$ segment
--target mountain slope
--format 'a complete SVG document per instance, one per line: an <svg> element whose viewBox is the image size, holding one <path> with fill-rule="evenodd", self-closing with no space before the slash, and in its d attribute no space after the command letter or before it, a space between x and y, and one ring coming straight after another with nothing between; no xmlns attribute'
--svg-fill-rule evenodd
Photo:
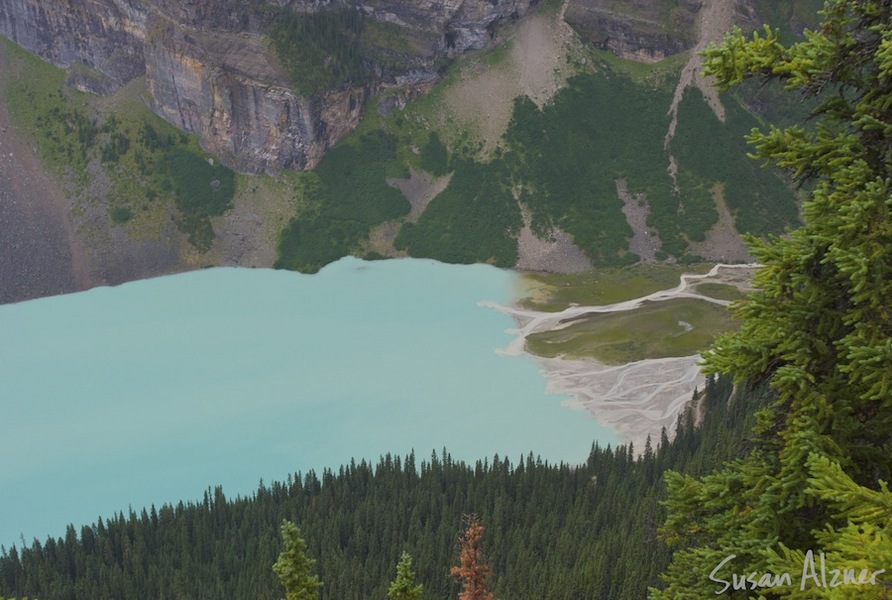
<svg viewBox="0 0 892 600"><path fill-rule="evenodd" d="M637 260L746 259L737 232L774 233L796 220L793 197L780 181L753 185L755 167L746 160L738 137L764 117L747 107L773 106L773 96L723 97L733 117L722 124L715 95L699 96L706 86L689 87L697 66L689 53L648 65L621 60L584 42L563 20L572 3L547 2L526 17L490 29L494 38L487 49L462 54L438 84L416 80L386 84L365 104L355 104L352 115L365 115L354 135L341 140L341 147L361 146L374 129L396 140L391 159L377 175L360 168L344 179L336 200L326 195L328 174L343 168L344 151L326 154L328 165L311 172L248 177L236 174L233 200L206 214L187 216L163 174L150 176L158 149L146 147L141 122L168 131L145 107L147 102L158 109L139 77L106 98L80 94L70 86L119 85L98 69L75 63L63 76L21 64L35 73L34 81L16 80L18 96L5 95L20 134L29 138L67 192L70 239L61 239L62 252L83 257L77 289L209 265L282 266L312 271L347 253L367 257L417 255L459 262L486 261L529 269L578 270L594 264L624 264ZM199 39L209 56L241 71L256 71L240 49L212 30ZM406 200L419 209L356 212L372 205L365 185L381 190L388 182L409 191ZM486 197L503 197L496 204L473 206L458 188L484 173L499 185ZM405 183L425 178L424 156L432 132L441 140L446 163L429 184L421 187ZM207 19L216 24L223 13L197 4L193 12L162 6L165 23L179 18L190 31ZM96 126L95 140L63 125L58 115L81 115ZM183 31L157 26L153 43L188 48ZM201 141L169 133L204 161L221 160L199 148ZM247 29L260 32L264 22L257 6L250 5ZM699 32L706 40L718 32L705 10ZM35 87L48 102L30 103L26 99ZM19 222L10 220L0 226L13 231ZM55 259L46 256L45 273ZM555 164L536 159L542 153ZM46 133L50 122L58 133Z"/></svg>

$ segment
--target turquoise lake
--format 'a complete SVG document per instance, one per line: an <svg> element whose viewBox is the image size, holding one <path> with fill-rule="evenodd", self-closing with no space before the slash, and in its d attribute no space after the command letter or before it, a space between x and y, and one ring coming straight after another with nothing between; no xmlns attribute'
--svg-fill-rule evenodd
<svg viewBox="0 0 892 600"><path fill-rule="evenodd" d="M0 546L63 535L68 523L80 527L121 511L201 498L206 488L221 485L228 496L250 495L261 481L281 480L296 471L335 469L352 458L375 461L385 453L404 455L414 449L418 462L447 447L453 458L472 462L496 454L516 460L530 451L551 462L584 463L593 442L616 444L618 438L586 413L563 406L564 397L545 393L545 378L530 358L498 354L511 340L511 318L478 302L511 303L518 275L484 265L459 266L411 259L367 262L347 257L311 276L282 271L216 268L0 307Z"/></svg>

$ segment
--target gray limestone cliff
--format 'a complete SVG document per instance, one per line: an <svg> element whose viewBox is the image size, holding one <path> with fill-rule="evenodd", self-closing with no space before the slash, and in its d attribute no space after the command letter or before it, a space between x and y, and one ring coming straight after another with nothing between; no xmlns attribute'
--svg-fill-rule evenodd
<svg viewBox="0 0 892 600"><path fill-rule="evenodd" d="M664 0L569 0L564 19L585 39L622 57L645 62L654 62L692 48L697 43L697 31L696 22L703 0L679 0L671 2Z"/></svg>
<svg viewBox="0 0 892 600"><path fill-rule="evenodd" d="M0 0L0 34L55 65L67 68L79 63L87 65L104 74L119 85L141 75L145 71L142 49L147 7L138 2L126 0L111 0L99 2L84 0L55 1L35 0Z"/></svg>
<svg viewBox="0 0 892 600"><path fill-rule="evenodd" d="M582 38L621 57L642 62L654 62L694 48L701 33L698 21L707 6L719 0L566 0L565 20ZM822 6L821 0L731 0L728 4L733 14L733 21L745 30L760 28L763 23L769 23L794 37L800 35L805 27L817 25L816 13Z"/></svg>
<svg viewBox="0 0 892 600"><path fill-rule="evenodd" d="M285 10L305 13L346 7L348 0L0 0L0 34L52 63L69 69L68 83L80 89L106 95L136 77L145 75L149 107L178 128L197 134L203 146L239 171L254 172L313 167L330 147L358 124L368 96L390 86L404 88L395 102L399 103L436 79L442 60L485 45L500 24L522 17L536 0L361 0L355 5L372 23L387 24L383 35L399 35L408 53L386 48L384 59L369 65L374 77L366 84L305 97L295 92L289 77L272 52L264 36ZM582 38L627 59L651 62L694 48L698 40L698 19L706 0L566 0L564 18ZM795 6L812 4L819 0L738 0L734 3L740 24L753 27L770 16L788 19L793 29L801 30Z"/></svg>
<svg viewBox="0 0 892 600"><path fill-rule="evenodd" d="M49 62L72 70L68 80L79 88L103 94L145 74L149 107L178 128L197 134L203 146L237 170L253 172L312 167L334 142L357 126L368 95L385 86L426 84L436 78L437 61L486 44L497 24L526 14L531 0L371 0L356 7L374 21L394 24L411 42L413 51L398 69L374 66L375 79L365 85L331 91L307 98L296 93L289 84L289 78L262 37L282 10L308 12L343 7L339 2L292 0L177 0L0 0L0 33Z"/></svg>

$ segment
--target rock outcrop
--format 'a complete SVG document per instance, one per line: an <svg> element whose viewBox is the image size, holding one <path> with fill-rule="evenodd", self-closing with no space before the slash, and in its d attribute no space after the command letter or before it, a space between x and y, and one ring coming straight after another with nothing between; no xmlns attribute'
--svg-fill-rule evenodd
<svg viewBox="0 0 892 600"><path fill-rule="evenodd" d="M43 0L0 0L0 33L44 59L60 67L67 68L78 63L83 63L106 75L120 85L144 73L142 44L148 8L140 2L127 0L107 0L96 2L84 0L49 1Z"/></svg>
<svg viewBox="0 0 892 600"><path fill-rule="evenodd" d="M0 33L53 64L74 70L68 80L81 89L106 94L132 79L145 74L149 105L156 113L183 130L197 134L203 146L240 171L254 172L313 167L333 143L356 127L369 94L381 86L427 84L435 77L438 60L485 45L499 23L522 16L530 8L530 0L373 0L357 6L368 18L398 26L412 45L412 54L402 61L403 69L373 65L374 79L362 86L336 90L309 98L298 95L289 84L289 78L262 38L282 10L309 12L341 7L341 2L285 0L0 0Z"/></svg>
<svg viewBox="0 0 892 600"><path fill-rule="evenodd" d="M697 44L701 32L697 21L702 19L705 8L710 8L716 0L572 0L566 0L565 21L584 39L621 57L642 62L655 62L675 54L693 49ZM732 9L734 23L746 30L760 29L765 22L781 29L782 34L800 36L804 28L817 26L816 11L820 4L814 0L779 0L772 2L760 2L756 0L734 0Z"/></svg>
<svg viewBox="0 0 892 600"><path fill-rule="evenodd" d="M564 19L585 39L621 57L644 62L654 62L692 48L697 43L696 19L702 5L702 0L681 0L672 3L661 0L636 0L619 2L615 0L569 0Z"/></svg>

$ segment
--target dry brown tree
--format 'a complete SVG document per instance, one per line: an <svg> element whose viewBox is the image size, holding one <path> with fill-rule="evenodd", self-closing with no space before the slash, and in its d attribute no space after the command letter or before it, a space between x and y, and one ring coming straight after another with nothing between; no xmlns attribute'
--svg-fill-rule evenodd
<svg viewBox="0 0 892 600"><path fill-rule="evenodd" d="M465 527L464 532L460 540L459 565L451 568L450 574L459 577L464 584L457 600L493 600L493 595L488 589L488 578L490 574L490 570L483 557L481 544L484 528L476 514L464 516Z"/></svg>

